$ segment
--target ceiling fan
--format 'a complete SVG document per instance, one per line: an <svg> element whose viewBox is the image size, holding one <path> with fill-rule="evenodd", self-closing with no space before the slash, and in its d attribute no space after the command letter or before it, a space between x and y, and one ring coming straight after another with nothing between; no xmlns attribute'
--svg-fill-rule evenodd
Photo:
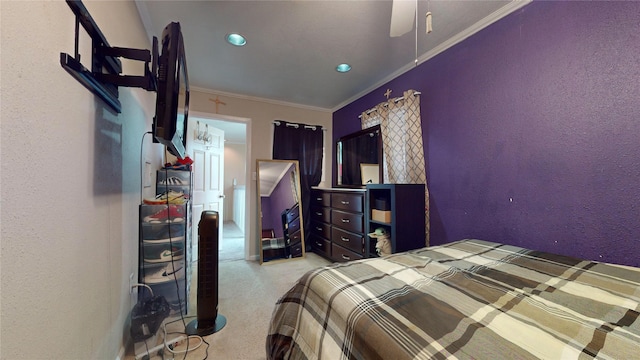
<svg viewBox="0 0 640 360"><path fill-rule="evenodd" d="M418 0L393 0L390 28L390 37L398 37L403 35L412 30L415 19L416 27L416 34L417 32L417 24L418 18L417 14ZM432 30L431 13L429 10L426 14L426 32L429 34Z"/></svg>

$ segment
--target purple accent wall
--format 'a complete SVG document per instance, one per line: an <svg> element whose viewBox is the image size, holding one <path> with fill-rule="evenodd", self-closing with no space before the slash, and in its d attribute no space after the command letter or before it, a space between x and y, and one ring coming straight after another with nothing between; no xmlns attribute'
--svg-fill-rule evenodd
<svg viewBox="0 0 640 360"><path fill-rule="evenodd" d="M283 237L283 227L281 215L282 211L292 208L296 203L291 190L292 186L291 181L291 172L294 172L292 167L289 172L283 176L272 192L270 197L261 197L263 214L263 228L273 228L275 233L276 237ZM271 226L266 226L265 224L269 224ZM268 207L264 205L268 203Z"/></svg>
<svg viewBox="0 0 640 360"><path fill-rule="evenodd" d="M407 88L421 91L421 108L431 212L431 244L435 245L466 238L478 238L593 260L640 266L640 20L640 2L555 2L534 2L334 113L333 122L334 139L359 129L358 113L384 100L383 93L389 87L397 97Z"/></svg>
<svg viewBox="0 0 640 360"><path fill-rule="evenodd" d="M261 229L265 230L266 229L274 229L275 233L275 228L279 223L273 224L273 218L271 208L272 208L271 203L271 198L267 197L261 196L261 211L262 215L261 222Z"/></svg>

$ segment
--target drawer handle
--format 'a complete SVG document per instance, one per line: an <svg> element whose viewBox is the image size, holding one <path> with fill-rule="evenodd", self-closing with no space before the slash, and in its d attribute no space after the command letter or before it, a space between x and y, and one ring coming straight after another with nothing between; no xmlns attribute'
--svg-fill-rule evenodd
<svg viewBox="0 0 640 360"><path fill-rule="evenodd" d="M351 203L348 201L341 201L341 204L345 205L349 205Z"/></svg>
<svg viewBox="0 0 640 360"><path fill-rule="evenodd" d="M322 228L320 227L316 227L316 230L321 231L322 231Z"/></svg>
<svg viewBox="0 0 640 360"><path fill-rule="evenodd" d="M348 223L351 221L348 219L341 219L342 223Z"/></svg>
<svg viewBox="0 0 640 360"><path fill-rule="evenodd" d="M319 216L322 216L322 212L316 212L315 214Z"/></svg>
<svg viewBox="0 0 640 360"><path fill-rule="evenodd" d="M316 244L316 246L320 247L320 248L324 246L322 246L323 244L319 242L314 243Z"/></svg>
<svg viewBox="0 0 640 360"><path fill-rule="evenodd" d="M345 242L349 242L350 240L351 239L341 236L341 240Z"/></svg>
<svg viewBox="0 0 640 360"><path fill-rule="evenodd" d="M318 201L322 201L322 197L317 197L316 200Z"/></svg>
<svg viewBox="0 0 640 360"><path fill-rule="evenodd" d="M341 255L344 260L350 260L352 259L348 256L343 254Z"/></svg>

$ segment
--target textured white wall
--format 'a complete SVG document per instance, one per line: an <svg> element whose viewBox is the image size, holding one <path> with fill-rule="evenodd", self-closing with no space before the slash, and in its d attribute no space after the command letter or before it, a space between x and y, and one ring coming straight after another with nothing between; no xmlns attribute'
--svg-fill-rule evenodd
<svg viewBox="0 0 640 360"><path fill-rule="evenodd" d="M1 93L2 103L1 242L1 287L1 359L115 359L128 332L127 318L133 305L128 290L129 273L137 271L138 205L140 201L140 147L143 134L150 129L155 95L139 89L120 88L123 112L117 116L59 66L59 52L74 52L74 17L66 2L1 2ZM85 1L85 5L112 46L149 49L150 45L132 1ZM161 151L147 135L143 158L158 167L161 163ZM140 63L123 62L125 74L140 74ZM81 54L89 54L89 38L81 27ZM89 67L90 55L83 55L82 63Z"/></svg>
<svg viewBox="0 0 640 360"><path fill-rule="evenodd" d="M150 130L155 95L139 89L119 89L124 111L117 116L109 111L103 103L63 70L59 63L59 52L74 52L74 17L68 6L62 1L22 2L0 1L1 47L1 192L1 337L0 358L23 359L112 359L116 357L128 332L127 318L133 304L128 293L128 279L131 272L137 273L138 207L140 200L140 144L144 133ZM325 134L326 157L325 169L330 170L332 152L331 135L331 112L301 108L246 99L225 97L220 113L252 119L250 133L252 141L248 148L251 167L247 172L255 172L255 159L271 157L272 120L278 119L322 125L330 129ZM112 46L148 49L150 45L137 14L134 3L130 1L85 1L85 5ZM162 164L162 151L147 135L142 158L157 167ZM191 109L211 113L209 94L193 92ZM255 181L246 184L251 216L256 214L255 185ZM88 36L81 30L82 63L88 66L90 60ZM256 221L250 217L250 254L257 254ZM124 74L139 74L141 64L124 61ZM145 189L145 197L151 191L154 187Z"/></svg>

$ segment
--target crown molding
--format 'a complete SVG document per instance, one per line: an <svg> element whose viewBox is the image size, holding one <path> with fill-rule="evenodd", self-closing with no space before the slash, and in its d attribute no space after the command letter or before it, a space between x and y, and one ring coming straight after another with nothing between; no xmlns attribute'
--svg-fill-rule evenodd
<svg viewBox="0 0 640 360"><path fill-rule="evenodd" d="M208 94L224 96L231 97L238 99L261 102L277 105L298 108L308 110L323 112L328 112L332 114L333 110L329 108L324 108L300 104L295 103L264 98L245 95L234 93L215 90L203 88L192 86L189 87L191 92L195 91Z"/></svg>

